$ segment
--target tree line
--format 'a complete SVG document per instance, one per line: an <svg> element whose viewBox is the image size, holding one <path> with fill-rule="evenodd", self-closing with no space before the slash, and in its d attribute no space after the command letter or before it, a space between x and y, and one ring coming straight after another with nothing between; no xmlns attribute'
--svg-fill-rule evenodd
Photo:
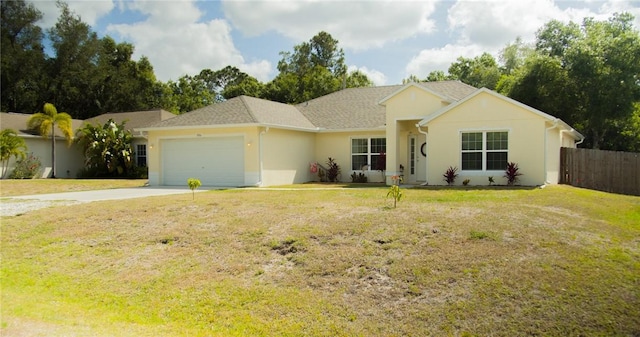
<svg viewBox="0 0 640 337"><path fill-rule="evenodd" d="M62 2L58 2L61 12L56 25L45 31L36 24L42 15L33 5L18 1L2 1L2 48L0 108L5 111L30 113L40 111L45 102L50 102L75 118L84 119L108 112L147 110L160 108L179 114L242 95L247 95L284 103L300 103L344 88L372 86L372 82L363 72L347 70L344 53L337 41L328 32L320 32L308 41L294 46L292 51L283 51L277 66L278 74L273 80L264 83L232 66L216 70L206 69L195 75L184 75L175 81L162 82L156 79L152 65L145 56L136 61L132 59L135 47L127 42L118 43L109 36L98 38L97 34ZM640 35L633 25L633 16L622 12L602 22L587 18L581 24L550 21L538 30L535 44L529 45L517 39L502 50L497 61L489 52L474 58L460 57L450 65L448 72L434 71L421 79L413 75L403 81L425 81L458 80L476 87L487 87L535 108L560 118L588 137L583 146L611 150L640 151ZM44 41L50 41L52 55L46 55Z"/></svg>
<svg viewBox="0 0 640 337"><path fill-rule="evenodd" d="M499 62L488 52L474 58L458 58L448 69L448 73L433 70L424 80L412 75L403 82L416 81L458 80L476 87L486 87L565 121L587 137L583 146L598 149L640 152L640 34L633 26L633 16L627 13L616 14L604 22L588 18L580 24L571 22L567 24L554 20L549 22L537 31L535 44L524 44L519 38L505 47L500 53Z"/></svg>
<svg viewBox="0 0 640 337"><path fill-rule="evenodd" d="M21 0L2 2L2 26L1 111L33 113L42 109L43 103L48 102L69 113L73 118L84 119L108 112L147 110L161 108L176 113L183 113L240 95L249 95L285 103L297 103L348 87L374 85L365 75L359 71L347 72L343 50L338 47L338 41L326 32L321 32L310 40L294 47L294 52L281 52L282 58L278 64L279 74L270 82L264 83L232 66L228 66L218 70L204 69L197 75L185 75L174 81L163 82L156 79L151 62L144 56L137 61L132 59L135 47L130 43L124 42L118 43L109 36L101 38L62 1L57 3L61 13L55 25L45 31L36 24L43 16L33 5ZM45 40L51 43L51 56L45 50Z"/></svg>

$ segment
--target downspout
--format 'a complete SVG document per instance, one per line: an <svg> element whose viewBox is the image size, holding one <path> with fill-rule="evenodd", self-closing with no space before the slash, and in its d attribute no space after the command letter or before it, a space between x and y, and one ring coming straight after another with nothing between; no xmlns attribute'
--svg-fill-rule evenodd
<svg viewBox="0 0 640 337"><path fill-rule="evenodd" d="M555 123L552 126L545 129L544 146L544 162L545 180L545 184L550 184L548 176L548 157L548 132L557 127L559 119L555 118L553 122Z"/></svg>
<svg viewBox="0 0 640 337"><path fill-rule="evenodd" d="M267 127L259 133L259 139L258 143L259 149L259 181L255 184L260 188L263 184L263 135L269 132L269 127Z"/></svg>
<svg viewBox="0 0 640 337"><path fill-rule="evenodd" d="M425 141L428 145L428 132L421 129L419 124L418 122L415 126L417 127L418 132L425 135ZM428 185L428 158L425 157L425 185ZM426 152L428 150L428 146L427 144L427 148ZM418 155L417 153L416 156Z"/></svg>

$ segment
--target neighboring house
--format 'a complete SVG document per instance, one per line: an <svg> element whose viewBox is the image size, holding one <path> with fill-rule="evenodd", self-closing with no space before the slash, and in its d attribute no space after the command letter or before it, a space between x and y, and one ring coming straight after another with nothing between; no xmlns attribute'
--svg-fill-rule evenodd
<svg viewBox="0 0 640 337"><path fill-rule="evenodd" d="M135 158L137 166L147 166L147 142L145 136L133 129L147 126L176 116L166 110L151 110L149 111L141 111L103 114L83 121L74 119L72 122L74 135L85 124L103 125L111 118L118 124L125 121L125 127L132 131L134 137L132 146L135 152ZM19 136L23 137L28 147L27 153L33 153L35 157L39 158L42 164L42 178L50 177L52 172L51 155L51 139L39 136L35 131L27 130L27 121L33 115L18 113L0 113L0 129L13 129L17 131ZM56 127L56 170L58 178L76 178L85 166L85 160L82 148L74 142L69 146L60 132ZM15 159L10 159L7 176L8 177L15 166Z"/></svg>
<svg viewBox="0 0 640 337"><path fill-rule="evenodd" d="M31 153L40 160L42 167L40 178L46 178L52 176L52 145L50 137L42 137L36 131L27 129L27 121L33 115L18 113L3 113L0 113L0 127L2 130L7 129L12 129L17 131L18 135L24 139L27 146L27 156ZM84 166L83 154L80 148L73 142L70 146L56 125L55 129L56 149L56 176L59 178L75 178L79 172ZM14 157L9 161L8 171L6 177L9 177L15 166L16 161ZM74 131L82 125L82 120L72 119L72 126Z"/></svg>
<svg viewBox="0 0 640 337"><path fill-rule="evenodd" d="M554 184L558 182L560 147L574 147L585 138L561 120L487 89L477 89L457 81L443 81L390 86L346 89L293 106L245 96L238 97L193 111L137 130L147 134L148 144L149 185L185 185L188 178L199 178L205 186L267 186L318 181L317 173L310 172L310 163L324 164L330 156L341 166L340 181L350 181L352 172L363 172L373 181L391 182L391 176L402 175L405 183L445 185L442 175L449 166L460 168L457 184L468 178L472 185L487 185L490 175L498 185L506 183L503 174L507 161L518 163L521 172L520 185ZM386 155L386 171L375 170L382 152Z"/></svg>
<svg viewBox="0 0 640 337"><path fill-rule="evenodd" d="M125 128L131 131L133 135L132 149L134 150L135 162L137 166L147 166L147 141L143 133L135 130L176 116L175 114L161 109L155 110L130 112L110 113L103 114L95 117L90 118L84 121L93 125L103 125L111 119L118 124L125 122Z"/></svg>

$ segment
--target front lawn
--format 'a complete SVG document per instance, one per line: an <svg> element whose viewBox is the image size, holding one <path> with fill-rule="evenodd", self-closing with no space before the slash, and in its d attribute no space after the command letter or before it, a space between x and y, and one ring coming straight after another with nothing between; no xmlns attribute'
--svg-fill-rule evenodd
<svg viewBox="0 0 640 337"><path fill-rule="evenodd" d="M23 180L15 179L0 180L0 197L6 197L24 195L70 192L92 190L119 188L142 187L147 183L147 179L25 179Z"/></svg>
<svg viewBox="0 0 640 337"><path fill-rule="evenodd" d="M640 198L603 193L564 186L553 186L542 189L404 189L405 196L394 210L386 188L273 190L247 189L202 192L193 197L189 194L120 201L108 201L34 211L17 217L3 217L1 227L2 335L18 335L145 336L422 336L429 335L506 336L529 335L561 336L574 335L640 336Z"/></svg>

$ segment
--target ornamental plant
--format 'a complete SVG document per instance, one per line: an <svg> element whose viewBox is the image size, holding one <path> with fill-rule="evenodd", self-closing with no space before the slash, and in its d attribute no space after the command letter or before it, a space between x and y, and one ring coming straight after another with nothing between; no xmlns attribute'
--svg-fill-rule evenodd
<svg viewBox="0 0 640 337"><path fill-rule="evenodd" d="M329 157L327 162L326 163L328 168L327 171L327 178L329 182L336 182L340 173L340 166L336 163L334 158Z"/></svg>
<svg viewBox="0 0 640 337"><path fill-rule="evenodd" d="M42 166L40 160L31 153L29 155L17 161L13 171L9 176L10 179L31 179L36 177L40 171Z"/></svg>
<svg viewBox="0 0 640 337"><path fill-rule="evenodd" d="M517 163L513 162L508 162L505 171L504 177L507 178L507 185L511 186L515 184L519 179L518 177L522 175L523 174L519 172L519 168Z"/></svg>
<svg viewBox="0 0 640 337"><path fill-rule="evenodd" d="M453 185L458 175L457 172L458 168L456 167L449 166L449 167L445 172L443 175L444 179L447 183L449 185Z"/></svg>
<svg viewBox="0 0 640 337"><path fill-rule="evenodd" d="M192 191L192 200L196 199L195 198L195 190L199 187L201 186L201 182L199 179L193 178L188 178L187 183L189 187Z"/></svg>
<svg viewBox="0 0 640 337"><path fill-rule="evenodd" d="M128 177L133 170L135 165L133 158L134 153L132 145L133 136L130 130L126 129L124 121L119 124L110 118L104 125L96 124L87 124L78 131L78 143L83 147L87 172L91 175L98 177Z"/></svg>
<svg viewBox="0 0 640 337"><path fill-rule="evenodd" d="M392 182L393 182L387 194L387 197L392 197L394 201L394 208L396 208L397 202L400 201L403 196L403 193L399 186L402 180L403 179L399 176L396 175L391 177Z"/></svg>

